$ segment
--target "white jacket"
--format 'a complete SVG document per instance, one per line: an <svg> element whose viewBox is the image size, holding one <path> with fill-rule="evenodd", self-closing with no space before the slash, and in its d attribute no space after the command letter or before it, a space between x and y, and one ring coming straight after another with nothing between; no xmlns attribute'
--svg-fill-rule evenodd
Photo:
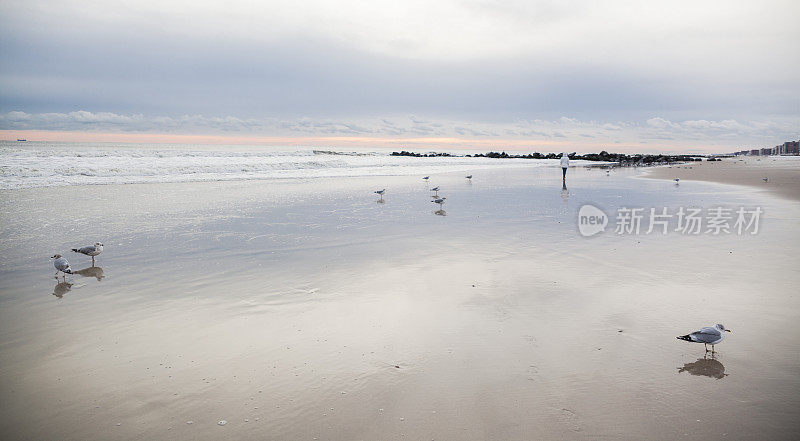
<svg viewBox="0 0 800 441"><path fill-rule="evenodd" d="M563 168L567 168L569 165L569 159L567 154L565 152L560 159L561 167Z"/></svg>

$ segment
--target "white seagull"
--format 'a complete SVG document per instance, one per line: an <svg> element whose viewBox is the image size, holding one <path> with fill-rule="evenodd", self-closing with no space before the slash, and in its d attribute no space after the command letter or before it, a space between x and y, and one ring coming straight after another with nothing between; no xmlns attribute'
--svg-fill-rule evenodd
<svg viewBox="0 0 800 441"><path fill-rule="evenodd" d="M430 177L428 176L423 177L422 179L427 181L427 179L428 181Z"/></svg>
<svg viewBox="0 0 800 441"><path fill-rule="evenodd" d="M435 187L430 189L430 191L433 191L438 198L438 192L440 188L441 187L437 186Z"/></svg>
<svg viewBox="0 0 800 441"><path fill-rule="evenodd" d="M95 262L95 256L101 254L103 250L103 244L97 241L94 245L86 246L79 248L73 248L72 251L74 252L83 254L91 257L93 266Z"/></svg>
<svg viewBox="0 0 800 441"><path fill-rule="evenodd" d="M381 198L384 194L386 189L384 187L384 189L373 192L375 193L381 196Z"/></svg>
<svg viewBox="0 0 800 441"><path fill-rule="evenodd" d="M730 330L725 328L723 324L717 324L712 327L704 327L697 331L686 335L677 337L677 339L691 342L704 343L706 352L708 351L707 347L708 343L712 345L712 353L714 353L714 345L721 343L724 338L724 332L731 332Z"/></svg>
<svg viewBox="0 0 800 441"><path fill-rule="evenodd" d="M473 176L474 175L467 175L466 178L467 179L471 180Z"/></svg>
<svg viewBox="0 0 800 441"><path fill-rule="evenodd" d="M768 182L768 177L766 177L762 179L764 182Z"/></svg>
<svg viewBox="0 0 800 441"><path fill-rule="evenodd" d="M441 197L443 198L438 198L430 202L436 203L442 205L447 198L445 197Z"/></svg>
<svg viewBox="0 0 800 441"><path fill-rule="evenodd" d="M69 262L63 257L59 254L54 255L50 258L54 259L53 264L56 271L55 276L58 277L58 273L60 272L64 273L64 278L68 274L72 274L72 271Z"/></svg>

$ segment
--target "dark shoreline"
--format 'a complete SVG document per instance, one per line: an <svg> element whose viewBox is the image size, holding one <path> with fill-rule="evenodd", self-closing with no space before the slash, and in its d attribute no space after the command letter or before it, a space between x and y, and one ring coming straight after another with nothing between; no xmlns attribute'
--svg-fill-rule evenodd
<svg viewBox="0 0 800 441"><path fill-rule="evenodd" d="M567 156L572 160L582 160L600 162L614 162L621 166L662 164L667 163L702 161L703 155L662 155L638 154L630 155L619 153L609 153L604 150L599 153L595 153L580 155L573 153ZM537 152L531 154L521 155L510 155L505 152L490 152L485 154L463 155L454 155L449 153L443 152L420 153L404 151L398 152L391 152L391 156L432 157L477 157L496 158L519 159L560 159L563 154L550 153L544 154Z"/></svg>

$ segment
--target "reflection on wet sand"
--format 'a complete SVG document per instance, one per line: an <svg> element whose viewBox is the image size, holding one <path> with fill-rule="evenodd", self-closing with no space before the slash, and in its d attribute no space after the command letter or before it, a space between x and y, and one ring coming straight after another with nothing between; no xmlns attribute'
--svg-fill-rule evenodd
<svg viewBox="0 0 800 441"><path fill-rule="evenodd" d="M693 375L712 377L712 378L721 379L729 374L725 374L725 367L721 362L714 358L708 358L704 357L694 362L685 364L682 368L678 368L679 373L686 371Z"/></svg>
<svg viewBox="0 0 800 441"><path fill-rule="evenodd" d="M381 198L380 198L375 202L378 204L385 204L385 201L382 196Z"/></svg>
<svg viewBox="0 0 800 441"><path fill-rule="evenodd" d="M699 201L710 207L761 202L704 185L679 197L658 182L620 178L571 179L577 197L559 205L554 192L557 183L544 168L487 172L473 191L458 178L450 195L456 217L430 202L426 189L393 177L376 177L401 190L391 208L369 206L375 195L363 195L364 179L283 180L266 182L86 186L69 191L56 187L21 192L19 212L41 208L30 223L13 222L2 241L6 260L0 275L4 317L0 386L17 391L4 404L3 427L13 427L11 438L143 438L212 439L224 431L227 438L306 439L558 439L562 438L715 439L724 431L752 439L792 438L797 365L795 312L800 301L790 290L800 282L786 244L798 238L796 206L785 210L775 203L771 224L752 239L736 235L650 236L637 246L635 237L619 237L609 230L590 240L576 232L576 209L586 198L612 215L620 205L674 207ZM109 262L112 279L102 284L73 275L77 295L51 302L52 279L36 266L38 252L65 242L64 236L88 237L97 231L122 248L113 262L132 271L123 278ZM683 327L712 314L748 330L724 356L736 373L724 383L674 373L704 352L673 339ZM152 193L153 205L133 204L139 193ZM26 246L27 235L29 230L45 232ZM55 220L68 223L62 228L45 227ZM429 214L451 218L431 222ZM770 334L769 347L757 339ZM695 303L704 291L709 302Z"/></svg>
<svg viewBox="0 0 800 441"><path fill-rule="evenodd" d="M55 297L61 298L70 291L73 284L65 281L63 282L59 282L54 288L52 295L57 296Z"/></svg>
<svg viewBox="0 0 800 441"><path fill-rule="evenodd" d="M93 266L92 267L88 267L77 271L73 271L73 274L77 274L86 277L95 277L100 282L105 276L102 268Z"/></svg>
<svg viewBox="0 0 800 441"><path fill-rule="evenodd" d="M433 211L433 214L441 216L446 216L446 211L442 209L438 209L440 210Z"/></svg>
<svg viewBox="0 0 800 441"><path fill-rule="evenodd" d="M566 203L568 201L570 194L565 182L563 182L562 185L561 196L562 200Z"/></svg>

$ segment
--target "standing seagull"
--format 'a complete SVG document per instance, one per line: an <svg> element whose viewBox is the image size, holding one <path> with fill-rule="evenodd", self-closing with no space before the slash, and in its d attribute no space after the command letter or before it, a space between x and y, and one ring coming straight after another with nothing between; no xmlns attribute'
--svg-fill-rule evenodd
<svg viewBox="0 0 800 441"><path fill-rule="evenodd" d="M440 206L444 203L447 198L445 197L441 197L443 198L438 198L432 201L431 202L439 204Z"/></svg>
<svg viewBox="0 0 800 441"><path fill-rule="evenodd" d="M431 176L426 176L421 179L428 181L430 177Z"/></svg>
<svg viewBox="0 0 800 441"><path fill-rule="evenodd" d="M60 272L64 273L64 279L66 276L66 274L72 274L72 271L69 262L63 257L59 254L54 255L50 258L54 259L53 264L56 270L55 277L58 278L58 273Z"/></svg>
<svg viewBox="0 0 800 441"><path fill-rule="evenodd" d="M714 345L721 343L724 338L724 332L731 332L730 330L725 328L723 324L717 324L712 327L704 327L697 331L686 335L677 337L677 339L691 342L704 343L706 352L708 352L707 345L712 344L712 353L714 353Z"/></svg>
<svg viewBox="0 0 800 441"><path fill-rule="evenodd" d="M101 254L103 250L103 244L97 241L94 245L86 246L79 248L73 248L72 251L86 255L91 256L92 260L93 267L95 263L95 256Z"/></svg>
<svg viewBox="0 0 800 441"><path fill-rule="evenodd" d="M762 179L764 182L768 182L768 177L766 177Z"/></svg>
<svg viewBox="0 0 800 441"><path fill-rule="evenodd" d="M468 175L467 174L466 179L471 180L473 176L474 175Z"/></svg>
<svg viewBox="0 0 800 441"><path fill-rule="evenodd" d="M435 187L430 189L431 191L435 192L435 195L438 199L438 190L441 188L438 186Z"/></svg>

